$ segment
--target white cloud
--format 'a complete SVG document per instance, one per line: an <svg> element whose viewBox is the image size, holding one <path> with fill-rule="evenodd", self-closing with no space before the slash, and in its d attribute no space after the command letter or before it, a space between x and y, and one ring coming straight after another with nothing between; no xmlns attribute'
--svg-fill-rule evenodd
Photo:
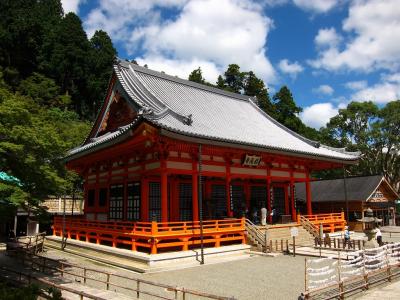
<svg viewBox="0 0 400 300"><path fill-rule="evenodd" d="M286 73L292 76L292 77L296 77L298 73L302 72L304 70L303 66L296 61L292 63L289 62L288 59L282 59L284 60L280 60L279 65L278 64L280 70L284 73Z"/></svg>
<svg viewBox="0 0 400 300"><path fill-rule="evenodd" d="M203 76L212 82L216 82L218 75L220 75L220 71L216 67L214 64L207 61L194 59L190 61L166 59L166 58L158 56L149 56L144 59L142 58L137 59L138 64L141 65L147 64L149 68L155 70L162 71L169 75L176 76L183 79L187 79L188 75L195 69L201 66Z"/></svg>
<svg viewBox="0 0 400 300"><path fill-rule="evenodd" d="M313 92L317 94L332 95L334 91L334 90L331 86L324 84L326 85L321 85L317 88L313 89Z"/></svg>
<svg viewBox="0 0 400 300"><path fill-rule="evenodd" d="M383 76L381 81L371 86L362 88L351 95L351 99L355 101L372 101L379 104L384 104L388 102L400 99L400 73L396 73L388 75Z"/></svg>
<svg viewBox="0 0 400 300"><path fill-rule="evenodd" d="M142 24L157 23L159 20L160 9L165 8L176 8L181 9L188 0L114 0L99 0L99 6L91 10L84 21L84 25L89 37L98 29L103 29L112 37L116 40L124 42L128 40L133 26L138 26Z"/></svg>
<svg viewBox="0 0 400 300"><path fill-rule="evenodd" d="M367 81L363 80L359 81L355 81L347 82L345 85L345 87L351 90L359 90L363 89L367 87Z"/></svg>
<svg viewBox="0 0 400 300"><path fill-rule="evenodd" d="M128 54L133 55L138 49L143 54L135 59L139 62L145 62L152 68L163 67L165 72L172 66L176 67L173 73L186 78L189 74L183 75L187 70L186 65L201 67L207 80L215 81L215 69L221 74L230 63L236 63L244 70L252 70L267 83L275 81L275 71L266 55L266 39L269 31L272 26L272 20L264 15L261 7L249 0L244 1L228 0L215 1L211 0L202 1L198 0L186 1L180 0L160 1L130 1L104 0L99 7L91 12L85 23L89 36L95 29L102 28L109 32L113 39L123 43L127 50ZM159 11L160 6L168 6L178 9L178 15L173 19L163 20Z"/></svg>
<svg viewBox="0 0 400 300"><path fill-rule="evenodd" d="M321 49L318 58L310 63L313 67L329 70L356 70L366 72L370 72L380 69L385 69L393 71L397 70L400 65L400 32L400 6L398 0L356 0L351 2L349 9L349 15L343 22L342 30L348 35L348 41L342 48L336 45L332 45L326 49Z"/></svg>
<svg viewBox="0 0 400 300"><path fill-rule="evenodd" d="M319 29L317 36L315 38L315 42L317 46L322 47L334 47L338 45L342 39L340 35L338 35L335 28L332 27L330 28Z"/></svg>
<svg viewBox="0 0 400 300"><path fill-rule="evenodd" d="M71 12L78 13L79 6L82 1L83 0L61 0L61 1L63 8L65 14Z"/></svg>
<svg viewBox="0 0 400 300"><path fill-rule="evenodd" d="M323 126L324 126L329 122L330 118L334 117L338 112L338 107L334 107L332 103L318 103L304 108L303 112L300 113L300 117L305 124L311 127L318 129Z"/></svg>
<svg viewBox="0 0 400 300"><path fill-rule="evenodd" d="M340 4L341 0L293 0L293 3L301 9L315 13L325 13L332 9L336 6Z"/></svg>

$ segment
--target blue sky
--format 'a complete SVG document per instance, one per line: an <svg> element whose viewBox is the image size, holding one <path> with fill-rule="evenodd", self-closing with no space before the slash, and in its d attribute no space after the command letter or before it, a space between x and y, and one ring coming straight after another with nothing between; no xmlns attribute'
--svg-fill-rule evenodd
<svg viewBox="0 0 400 300"><path fill-rule="evenodd" d="M237 63L243 71L253 70L268 86L272 95L284 84L292 90L296 102L304 109L300 116L305 123L316 128L325 125L328 120L351 101L373 101L380 105L400 98L400 0L212 0L62 0L65 12L72 11L80 15L89 38L98 28L108 32L121 58L136 59L140 65L147 64L149 68L186 78L191 71L200 66L207 80L214 83L219 74L223 73L229 63Z"/></svg>

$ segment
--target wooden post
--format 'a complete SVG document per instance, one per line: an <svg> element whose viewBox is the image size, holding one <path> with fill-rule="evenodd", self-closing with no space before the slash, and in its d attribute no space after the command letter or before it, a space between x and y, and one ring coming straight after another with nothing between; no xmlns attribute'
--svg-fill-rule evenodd
<svg viewBox="0 0 400 300"><path fill-rule="evenodd" d="M272 208L271 203L271 179L269 175L267 178L267 206L268 218L268 222L271 223L272 221L271 212ZM267 170L268 174L270 173L270 169Z"/></svg>
<svg viewBox="0 0 400 300"><path fill-rule="evenodd" d="M285 199L284 197L285 205L285 214L288 215L289 215L290 211L289 197L288 192L288 187L286 184L284 187L284 191Z"/></svg>
<svg viewBox="0 0 400 300"><path fill-rule="evenodd" d="M193 221L198 221L199 219L199 212L198 193L198 176L197 161L194 161L192 165L193 170L192 179L192 213Z"/></svg>
<svg viewBox="0 0 400 300"><path fill-rule="evenodd" d="M285 251L284 250L283 245L283 239L281 239L281 252Z"/></svg>
<svg viewBox="0 0 400 300"><path fill-rule="evenodd" d="M153 221L151 223L151 233L152 237L150 243L151 241L151 246L150 244L151 250L151 254L157 254L157 247L155 235L156 235L158 231L157 222Z"/></svg>
<svg viewBox="0 0 400 300"><path fill-rule="evenodd" d="M144 177L142 177L141 180L141 219L144 223L145 222L149 220L149 206L148 191L149 187L148 184L148 180Z"/></svg>
<svg viewBox="0 0 400 300"><path fill-rule="evenodd" d="M107 280L106 285L106 289L109 290L109 285L110 275L111 274L107 273Z"/></svg>
<svg viewBox="0 0 400 300"><path fill-rule="evenodd" d="M307 258L304 258L305 263L304 264L305 268L304 266L304 279L305 277L304 286L304 290L306 293L308 289L307 288Z"/></svg>
<svg viewBox="0 0 400 300"><path fill-rule="evenodd" d="M293 179L293 172L291 172L290 189L291 211L292 219L295 223L296 219L296 215L295 200L295 187Z"/></svg>
<svg viewBox="0 0 400 300"><path fill-rule="evenodd" d="M225 182L226 196L226 201L227 215L228 217L232 217L231 204L231 183L230 172L230 168L227 164L226 171L226 178Z"/></svg>
<svg viewBox="0 0 400 300"><path fill-rule="evenodd" d="M86 268L84 268L84 272L83 277L84 275L83 281L84 279L84 284L86 284L86 276L87 272Z"/></svg>
<svg viewBox="0 0 400 300"><path fill-rule="evenodd" d="M135 281L137 282L137 288L136 295L139 300L140 294L140 281L139 280Z"/></svg>
<svg viewBox="0 0 400 300"><path fill-rule="evenodd" d="M162 169L161 174L161 222L168 222L168 177L167 173L165 169ZM165 162L162 163L165 164Z"/></svg>
<svg viewBox="0 0 400 300"><path fill-rule="evenodd" d="M293 236L293 257L297 256L296 255L295 250L296 252L295 247L296 247L295 244L295 236Z"/></svg>
<svg viewBox="0 0 400 300"><path fill-rule="evenodd" d="M310 215L312 214L311 194L310 179L309 171L307 171L306 178L306 183L305 181L306 187L306 200L307 214Z"/></svg>
<svg viewBox="0 0 400 300"><path fill-rule="evenodd" d="M290 241L286 240L286 251L288 255L289 253L289 242Z"/></svg>

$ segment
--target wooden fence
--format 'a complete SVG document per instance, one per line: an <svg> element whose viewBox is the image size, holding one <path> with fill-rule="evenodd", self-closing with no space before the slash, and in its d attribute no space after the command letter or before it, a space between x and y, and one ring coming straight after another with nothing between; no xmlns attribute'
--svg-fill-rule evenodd
<svg viewBox="0 0 400 300"><path fill-rule="evenodd" d="M321 239L317 237L314 240L314 244L315 248L323 248L335 250L339 251L348 250L360 250L364 249L364 244L365 246L366 241L362 240L355 240L353 239L346 242L344 238L327 238Z"/></svg>
<svg viewBox="0 0 400 300"><path fill-rule="evenodd" d="M188 296L195 296L207 299L222 300L233 300L236 298L230 297L226 297L184 288L154 282L138 278L134 278L103 271L61 261L19 250L10 251L10 255L14 255L33 270L44 273L49 272L57 273L62 277L67 275L71 276L85 284L90 281L104 284L105 290L116 289L133 292L137 299L145 295L153 299L164 299L169 300L188 299ZM118 279L122 279L128 282L125 286L115 282ZM169 293L163 295L159 294L160 291ZM74 269L82 271L80 272L74 272ZM174 297L167 296L172 293Z"/></svg>
<svg viewBox="0 0 400 300"><path fill-rule="evenodd" d="M367 289L374 285L387 281L391 281L400 275L400 243L386 245L378 248L355 251L352 260L342 260L339 252L337 261L331 258L313 259L305 259L305 290L304 294L306 299L317 299L321 300L336 299L344 299L345 296L354 294Z"/></svg>
<svg viewBox="0 0 400 300"><path fill-rule="evenodd" d="M56 284L52 282L45 279L34 276L30 273L23 272L14 270L0 265L0 277L4 280L12 283L25 284L30 284L35 283L39 284L42 288L39 292L41 296L45 299L52 299L49 294L50 293L48 288L53 288L57 289L61 291L66 291L79 296L79 299L82 300L86 298L94 300L108 300L107 298L103 298L98 296L94 296L86 293L82 291L78 291L74 289ZM11 275L14 274L15 278Z"/></svg>
<svg viewBox="0 0 400 300"><path fill-rule="evenodd" d="M92 221L80 218L76 218L66 217L64 222L62 217L55 217L53 225L53 235L63 237L63 228L65 228L65 235L70 239L105 245L120 248L125 248L135 251L140 251L152 254L156 254L162 251L185 251L195 247L199 247L201 240L200 222L196 221L186 222L118 222ZM240 219L212 220L203 221L203 242L205 246L212 247L219 247L223 245L239 243L245 243L245 218Z"/></svg>
<svg viewBox="0 0 400 300"><path fill-rule="evenodd" d="M301 220L302 217L306 219L312 224L313 224L318 231L321 224L323 228L323 232L330 232L332 233L336 231L343 231L346 224L346 221L344 217L344 212L339 213L320 214L306 215L300 215L300 213L297 217L298 224L302 223Z"/></svg>

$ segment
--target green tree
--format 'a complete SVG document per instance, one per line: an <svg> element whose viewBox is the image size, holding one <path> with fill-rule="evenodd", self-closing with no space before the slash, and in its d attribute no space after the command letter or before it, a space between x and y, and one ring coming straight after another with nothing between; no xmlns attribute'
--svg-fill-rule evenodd
<svg viewBox="0 0 400 300"><path fill-rule="evenodd" d="M225 89L226 87L225 82L222 76L220 74L217 79L216 86L217 88L221 89Z"/></svg>
<svg viewBox="0 0 400 300"><path fill-rule="evenodd" d="M70 102L70 97L65 95L59 95L59 88L53 80L44 76L44 75L35 72L30 76L21 82L18 88L18 91L27 96L31 97L36 102L41 105L57 107L66 108Z"/></svg>
<svg viewBox="0 0 400 300"><path fill-rule="evenodd" d="M203 78L202 71L200 67L198 67L198 68L192 71L189 75L188 80L193 82L197 82L198 83L203 84L205 83L205 79Z"/></svg>
<svg viewBox="0 0 400 300"><path fill-rule="evenodd" d="M70 95L72 100L73 107L78 114L83 115L85 104L82 96L82 91L84 91L87 84L89 69L89 64L88 55L90 47L85 31L83 30L81 21L78 16L73 13L68 13L61 21L55 31L55 35L54 39L42 54L42 59L41 70L46 74L51 74L55 79L61 90L61 93Z"/></svg>
<svg viewBox="0 0 400 300"><path fill-rule="evenodd" d="M237 93L241 93L243 86L244 73L240 72L240 67L236 64L230 64L224 74L225 79L225 83L226 89L232 92Z"/></svg>
<svg viewBox="0 0 400 300"><path fill-rule="evenodd" d="M117 52L112 43L111 39L105 31L99 30L94 33L94 34L90 41L89 59L88 60L90 71L88 74L87 84L85 89L84 98L86 100L84 110L85 114L89 119L93 120L101 105L102 101L105 96L106 91L112 72L112 65L117 55Z"/></svg>
<svg viewBox="0 0 400 300"><path fill-rule="evenodd" d="M268 114L273 117L275 116L275 108L272 103L267 89L263 81L256 76L251 70L243 75L243 89L245 95L252 96L257 98L257 104L262 110Z"/></svg>
<svg viewBox="0 0 400 300"><path fill-rule="evenodd" d="M20 76L23 78L30 75L33 72L37 70L38 64L38 58L40 54L42 44L48 35L61 19L63 13L61 4L59 0L1 0L0 5L0 65L3 66L6 80L14 85L18 85Z"/></svg>
<svg viewBox="0 0 400 300"><path fill-rule="evenodd" d="M298 116L302 109L301 107L297 106L294 100L291 92L287 86L283 86L273 97L273 101L275 108L275 116L276 120L290 129L296 132L300 133L303 129L304 125Z"/></svg>
<svg viewBox="0 0 400 300"><path fill-rule="evenodd" d="M16 204L27 203L32 206L37 206L38 202L51 194L65 193L72 189L72 183L62 161L67 151L81 142L89 130L89 124L78 120L77 114L53 108L48 109L41 106L31 98L12 93L3 88L0 91L0 169L10 175L19 179L20 184L5 183L1 181L0 188L0 198Z"/></svg>
<svg viewBox="0 0 400 300"><path fill-rule="evenodd" d="M326 128L321 130L325 136L329 136L331 140L335 142L334 146L340 146L352 151L359 151L361 154L359 164L350 168L351 175L369 175L382 174L386 176L391 184L395 187L400 181L400 101L398 100L389 103L384 107L380 109L377 105L371 102L352 102L344 109L339 110L338 116L332 117Z"/></svg>

